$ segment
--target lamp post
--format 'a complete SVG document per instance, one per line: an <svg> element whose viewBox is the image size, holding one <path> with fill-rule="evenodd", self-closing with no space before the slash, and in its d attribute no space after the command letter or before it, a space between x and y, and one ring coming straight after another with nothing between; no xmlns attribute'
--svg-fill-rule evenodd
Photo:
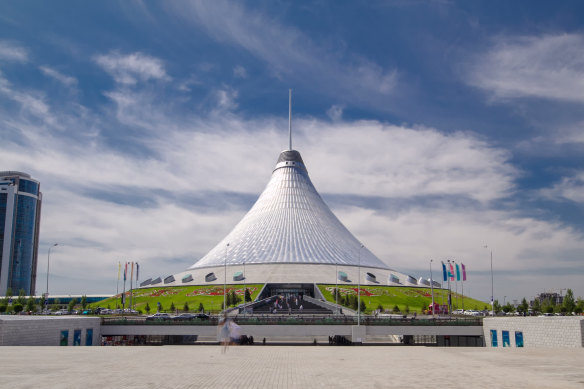
<svg viewBox="0 0 584 389"><path fill-rule="evenodd" d="M361 255L361 249L365 246L361 244L359 248L358 257L358 326L360 326L360 273Z"/></svg>
<svg viewBox="0 0 584 389"><path fill-rule="evenodd" d="M484 248L490 250L490 259L491 279L492 293L491 297L492 313L492 317L494 317L494 290L493 271L493 256L492 249L487 246L489 245L485 245Z"/></svg>
<svg viewBox="0 0 584 389"><path fill-rule="evenodd" d="M229 245L227 242L225 250L224 265L224 305L223 303L224 312L226 312L226 277L227 273L226 268L227 252Z"/></svg>
<svg viewBox="0 0 584 389"><path fill-rule="evenodd" d="M432 267L432 263L433 261L431 258L430 263L430 271L431 275L430 280L431 286L432 304L432 316L434 319L435 315L435 308L433 283Z"/></svg>
<svg viewBox="0 0 584 389"><path fill-rule="evenodd" d="M50 253L52 248L59 245L57 244L59 243L54 243L53 245L49 247L48 251L47 262L47 272L46 291L46 299L48 299L49 293L49 286L48 288L49 282L49 275L50 257Z"/></svg>

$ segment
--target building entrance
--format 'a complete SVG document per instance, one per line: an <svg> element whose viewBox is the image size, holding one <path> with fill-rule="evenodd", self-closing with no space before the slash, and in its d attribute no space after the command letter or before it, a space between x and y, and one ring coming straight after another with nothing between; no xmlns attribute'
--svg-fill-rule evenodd
<svg viewBox="0 0 584 389"><path fill-rule="evenodd" d="M261 299L273 296L296 296L303 297L305 296L314 297L314 284L267 284L260 298Z"/></svg>

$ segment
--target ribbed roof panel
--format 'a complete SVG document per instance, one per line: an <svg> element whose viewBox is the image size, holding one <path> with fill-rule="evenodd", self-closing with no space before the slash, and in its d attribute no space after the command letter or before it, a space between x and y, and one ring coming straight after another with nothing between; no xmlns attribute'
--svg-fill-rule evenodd
<svg viewBox="0 0 584 389"><path fill-rule="evenodd" d="M190 269L223 265L226 261L228 265L242 264L281 263L300 263L358 265L360 256L362 266L389 269L386 265L365 247L360 250L361 243L354 237L336 217L322 199L311 182L299 152L292 149L281 153L272 176L265 189L251 209L228 235L216 246Z"/></svg>

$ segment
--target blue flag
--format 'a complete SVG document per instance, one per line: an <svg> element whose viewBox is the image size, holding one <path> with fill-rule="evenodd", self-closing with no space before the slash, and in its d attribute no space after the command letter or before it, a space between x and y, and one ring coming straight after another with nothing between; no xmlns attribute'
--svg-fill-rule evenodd
<svg viewBox="0 0 584 389"><path fill-rule="evenodd" d="M447 274L446 267L443 261L442 261L443 277L443 281L446 282L447 280Z"/></svg>
<svg viewBox="0 0 584 389"><path fill-rule="evenodd" d="M460 264L456 263L456 273L457 281L460 281L461 277L460 276L460 270L459 265Z"/></svg>

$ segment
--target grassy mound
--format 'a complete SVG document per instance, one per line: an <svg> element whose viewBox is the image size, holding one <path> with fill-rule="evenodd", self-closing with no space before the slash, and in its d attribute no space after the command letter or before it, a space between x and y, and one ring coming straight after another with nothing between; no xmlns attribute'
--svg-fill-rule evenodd
<svg viewBox="0 0 584 389"><path fill-rule="evenodd" d="M370 312L377 309L380 304L384 310L392 311L397 304L401 313L408 311L421 313L428 308L432 300L430 288L408 287L380 286L361 286L361 300L366 304L366 312ZM464 309L470 309L477 310L490 309L490 305L482 301L474 299L464 296ZM317 285L327 301L334 302L333 292L336 286L333 284ZM438 289L434 289L434 297L435 303L442 304L447 304L448 290ZM338 285L340 293L340 295L357 295L357 286ZM452 292L452 299L453 309L462 309L462 295Z"/></svg>
<svg viewBox="0 0 584 389"><path fill-rule="evenodd" d="M133 295L133 304L136 309L146 313L145 307L147 303L150 308L150 313L156 312L158 304L160 302L162 312L170 312L171 304L174 304L175 308L182 312L186 302L191 312L198 311L201 303L206 312L211 312L220 311L224 300L223 293L223 285L220 286L190 286L168 287L155 287L151 288L135 289ZM92 305L93 308L101 307L114 309L121 308L121 294L110 298L106 299ZM227 293L234 291L236 295L240 298L240 303L243 303L244 292L243 285L227 285ZM250 284L245 286L250 292L252 300L256 298L264 284ZM130 299L130 292L126 291L126 307L129 307Z"/></svg>

